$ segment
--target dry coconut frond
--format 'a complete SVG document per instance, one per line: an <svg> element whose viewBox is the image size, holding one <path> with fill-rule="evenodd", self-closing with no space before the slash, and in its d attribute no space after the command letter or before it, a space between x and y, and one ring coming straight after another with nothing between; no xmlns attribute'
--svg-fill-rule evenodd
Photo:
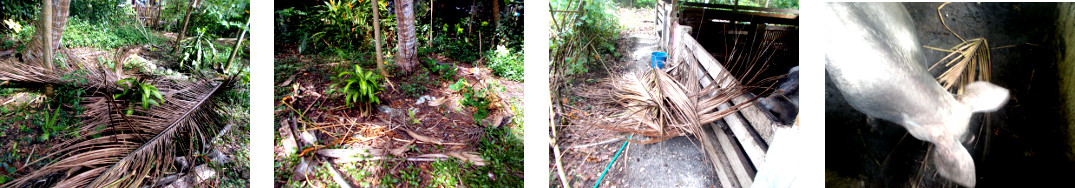
<svg viewBox="0 0 1075 188"><path fill-rule="evenodd" d="M987 40L983 38L977 38L966 40L951 29L948 26L944 21L944 17L940 10L949 3L945 2L937 8L937 12L943 26L950 32L963 42L949 49L943 49L927 46L923 46L926 48L940 51L949 52L949 54L930 67L929 71L946 60L950 60L944 65L950 68L937 78L938 82L947 90L952 90L952 86L957 86L956 93L961 95L964 86L975 81L989 81L990 71L990 55L989 46Z"/></svg>
<svg viewBox="0 0 1075 188"><path fill-rule="evenodd" d="M149 109L139 108L132 108L134 115L125 115L123 109L117 107L108 95L94 94L99 97L87 97L84 105L86 109L79 137L56 146L50 153L40 159L57 158L60 159L4 185L2 187L50 186L40 184L39 179L48 177L57 181L52 186L65 187L136 187L148 183L151 179L163 177L172 164L174 156L192 156L198 153L206 153L214 133L221 128L224 123L218 114L219 104L213 96L217 96L232 83L209 80L189 82L185 81L157 80L154 84L166 95L160 105Z"/></svg>
<svg viewBox="0 0 1075 188"><path fill-rule="evenodd" d="M620 79L614 80L616 88L613 96L617 103L625 108L621 117L625 117L631 121L622 121L621 126L617 127L619 130L651 136L671 136L681 132L694 134L699 132L701 125L713 122L739 109L740 107L717 111L717 107L746 92L743 88L718 88L715 83L695 93L689 93L684 85L659 69L653 69L638 73L629 73ZM640 127L625 127L632 124L643 125Z"/></svg>
<svg viewBox="0 0 1075 188"><path fill-rule="evenodd" d="M90 90L105 90L113 92L119 91L120 88L115 84L117 80L124 79L120 75L113 71L109 71L106 67L95 61L82 61L74 55L68 50L62 50L62 54L67 58L62 61L56 61L61 66L57 66L50 70L38 64L20 62L14 61L0 62L0 81L20 82L25 83L62 85L66 84L70 84Z"/></svg>
<svg viewBox="0 0 1075 188"><path fill-rule="evenodd" d="M933 65L929 69L931 70L942 62L948 60L945 66L949 68L940 76L937 79L944 88L950 90L955 86L959 86L956 90L957 93L962 93L962 86L969 84L975 81L989 81L990 69L990 56L988 42L983 38L974 38L966 41L955 46L950 49L939 49L927 46L927 48L942 51L949 52L949 54Z"/></svg>

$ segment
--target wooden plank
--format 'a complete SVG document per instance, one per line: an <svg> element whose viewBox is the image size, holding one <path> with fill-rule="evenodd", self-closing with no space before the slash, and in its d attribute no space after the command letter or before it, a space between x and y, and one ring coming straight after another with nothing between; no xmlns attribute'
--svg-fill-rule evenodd
<svg viewBox="0 0 1075 188"><path fill-rule="evenodd" d="M721 150L717 150L717 156L710 156L710 160L715 168L717 176L719 182L722 187L742 187L734 184L739 182L733 182L736 176L732 170L727 170L733 166L731 162L724 156L728 155ZM711 136L705 138L709 140L699 140L699 142L708 143L720 143L715 134ZM712 131L708 131L700 134L705 134L716 133ZM723 148L723 146L715 146L719 147ZM714 123L709 125L715 125Z"/></svg>
<svg viewBox="0 0 1075 188"><path fill-rule="evenodd" d="M725 122L736 136L736 139L739 141L751 162L755 167L759 167L764 163L765 149L761 143L760 145L748 128L747 121L743 120L739 115L734 113L723 118ZM703 87L713 84L711 79L700 79L699 83ZM724 110L732 108L732 105L725 103L718 106L718 110ZM712 76L705 73L700 74L708 78Z"/></svg>
<svg viewBox="0 0 1075 188"><path fill-rule="evenodd" d="M700 18L703 20L709 20L716 19L738 21L748 21L754 23L768 23L775 24L798 25L798 15L771 14L761 13L741 12L737 12L721 10L717 10L687 7L683 9L683 17L696 18Z"/></svg>
<svg viewBox="0 0 1075 188"><path fill-rule="evenodd" d="M681 37L685 48L690 48L694 55L705 71L711 78L715 79L724 74L729 74L719 63L716 59L709 55L697 41L690 37ZM772 127L777 124L770 119L756 106L750 106L739 110L747 116L751 126L756 130L766 146L772 141L773 132ZM734 79L723 79L717 82L720 82L719 87L730 87L739 85L738 81ZM736 104L741 104L750 99L742 95L731 100ZM739 136L738 132L736 135Z"/></svg>
<svg viewBox="0 0 1075 188"><path fill-rule="evenodd" d="M747 164L740 158L739 151L735 149L738 148L725 132L715 123L711 123L712 130L716 137L717 143L719 143L720 147L732 169L735 175L735 178L740 185L735 187L751 187L753 180L752 181L753 174L748 172L745 165ZM730 185L725 187L731 187Z"/></svg>
<svg viewBox="0 0 1075 188"><path fill-rule="evenodd" d="M767 145L772 143L773 135L775 135L775 131L774 127L778 124L770 119L759 107L752 105L742 109L741 108L740 113L744 114L747 120L762 138ZM742 95L732 99L732 103L736 105L746 103L750 98L745 95Z"/></svg>

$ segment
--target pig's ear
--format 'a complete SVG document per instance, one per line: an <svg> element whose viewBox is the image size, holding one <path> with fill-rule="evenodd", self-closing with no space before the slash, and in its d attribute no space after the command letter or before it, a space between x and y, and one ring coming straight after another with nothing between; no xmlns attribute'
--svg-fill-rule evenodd
<svg viewBox="0 0 1075 188"><path fill-rule="evenodd" d="M956 97L960 102L971 107L973 112L990 112L995 111L1004 105L1007 101L1009 97L1009 91L1006 89L996 85L986 82L978 81L964 86L964 93Z"/></svg>
<svg viewBox="0 0 1075 188"><path fill-rule="evenodd" d="M975 166L972 157L966 149L958 142L952 139L945 141L935 143L936 148L933 150L935 166L940 175L963 186L970 187L974 187L976 183Z"/></svg>

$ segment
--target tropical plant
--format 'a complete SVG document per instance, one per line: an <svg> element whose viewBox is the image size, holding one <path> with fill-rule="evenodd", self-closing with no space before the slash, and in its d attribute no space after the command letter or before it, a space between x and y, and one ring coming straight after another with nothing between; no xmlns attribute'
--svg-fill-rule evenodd
<svg viewBox="0 0 1075 188"><path fill-rule="evenodd" d="M460 93L462 97L459 102L464 106L474 109L472 115L475 123L478 123L489 115L491 111L496 110L497 103L495 102L500 100L496 94L489 90L493 85L486 85L486 87L474 88L464 79L459 79L457 82L449 86L449 89Z"/></svg>
<svg viewBox="0 0 1075 188"><path fill-rule="evenodd" d="M147 83L143 83L135 78L128 78L117 81L116 84L123 88L122 92L113 96L116 99L124 98L135 99L140 99L141 106L148 110L152 106L160 106L161 102L163 102L163 98L160 92L154 85ZM128 110L128 115L131 115L131 110Z"/></svg>
<svg viewBox="0 0 1075 188"><path fill-rule="evenodd" d="M342 72L336 76L341 79L340 83L334 84L330 87L342 86L342 92L344 96L346 106L352 107L356 104L361 104L365 105L372 104L380 104L380 100L376 95L384 89L379 85L383 78L382 76L371 71L365 71L358 65L354 65L354 70Z"/></svg>
<svg viewBox="0 0 1075 188"><path fill-rule="evenodd" d="M213 37L207 36L206 28L197 28L197 34L192 40L182 47L182 58L179 64L181 70L197 71L207 67L224 72L225 70L224 64L229 56L227 47L222 47L218 49L210 39Z"/></svg>
<svg viewBox="0 0 1075 188"><path fill-rule="evenodd" d="M523 58L522 53L512 53L503 46L498 46L498 50L487 52L486 56L488 66L494 74L515 81L522 81L524 73Z"/></svg>
<svg viewBox="0 0 1075 188"><path fill-rule="evenodd" d="M300 31L311 34L303 38L315 47L328 48L338 47L340 48L351 49L355 47L359 49L367 48L373 43L368 41L373 38L374 27L372 11L373 4L364 1L348 0L328 0L322 5L313 7L307 17L299 25ZM395 25L395 14L387 14L389 11L387 2L378 2L379 18L382 39L394 38Z"/></svg>
<svg viewBox="0 0 1075 188"><path fill-rule="evenodd" d="M58 106L55 111L50 115L47 110L43 112L44 116L43 123L44 123L41 127L43 133L40 137L40 140L44 141L49 139L52 133L63 130L66 130L67 126L57 126L56 124L60 114L60 109Z"/></svg>
<svg viewBox="0 0 1075 188"><path fill-rule="evenodd" d="M455 68L455 64L443 64L438 62L433 59L426 58L426 61L423 61L425 66L431 73L436 74L441 81L446 81L455 80L455 74L456 76Z"/></svg>

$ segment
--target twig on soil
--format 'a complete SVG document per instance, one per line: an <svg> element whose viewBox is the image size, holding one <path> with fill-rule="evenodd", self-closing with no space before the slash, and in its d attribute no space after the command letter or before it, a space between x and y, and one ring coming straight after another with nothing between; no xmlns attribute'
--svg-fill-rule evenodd
<svg viewBox="0 0 1075 188"><path fill-rule="evenodd" d="M613 143L624 140L624 138L617 137L615 138L611 138L600 142L587 144L575 145L568 148L569 149L576 149L590 147L595 146L608 144Z"/></svg>
<svg viewBox="0 0 1075 188"><path fill-rule="evenodd" d="M419 140L407 140L399 138L392 138L392 140L406 142L411 142L423 144L427 144L446 145L451 145L464 146L467 144L459 143L447 143L441 142L439 143L435 142L431 142Z"/></svg>

